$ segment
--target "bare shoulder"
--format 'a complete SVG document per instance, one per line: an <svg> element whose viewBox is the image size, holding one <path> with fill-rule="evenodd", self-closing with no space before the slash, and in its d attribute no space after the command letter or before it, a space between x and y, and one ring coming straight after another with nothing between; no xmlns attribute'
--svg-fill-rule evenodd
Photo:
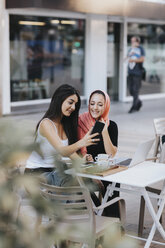
<svg viewBox="0 0 165 248"><path fill-rule="evenodd" d="M55 126L52 121L46 118L42 120L40 124L39 130L41 134L41 135L45 136L46 133L49 132L50 129L51 133L55 128Z"/></svg>
<svg viewBox="0 0 165 248"><path fill-rule="evenodd" d="M45 127L51 126L49 127L53 126L53 122L47 118L44 118L40 123L40 128L44 127L47 126Z"/></svg>

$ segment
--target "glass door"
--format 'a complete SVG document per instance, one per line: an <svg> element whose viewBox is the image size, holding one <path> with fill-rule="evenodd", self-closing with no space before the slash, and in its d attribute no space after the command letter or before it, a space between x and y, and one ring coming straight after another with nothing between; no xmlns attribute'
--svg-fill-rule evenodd
<svg viewBox="0 0 165 248"><path fill-rule="evenodd" d="M111 100L117 101L118 100L119 90L119 58L120 48L120 35L121 25L120 23L108 22L108 27L107 44L107 92L111 98Z"/></svg>
<svg viewBox="0 0 165 248"><path fill-rule="evenodd" d="M128 23L128 35L127 39L128 43L128 49L130 48L131 44L131 38L134 36L138 36L140 39L140 44L143 48L145 50L145 54L144 67L146 71L146 76L147 77L143 78L141 87L140 92L141 95L154 94L165 93L165 58L165 25L163 24L156 24ZM129 92L127 94L129 97Z"/></svg>

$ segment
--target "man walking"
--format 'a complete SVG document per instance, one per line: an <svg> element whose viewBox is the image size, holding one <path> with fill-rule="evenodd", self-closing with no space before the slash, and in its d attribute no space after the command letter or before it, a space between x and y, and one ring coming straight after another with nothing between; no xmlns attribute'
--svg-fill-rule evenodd
<svg viewBox="0 0 165 248"><path fill-rule="evenodd" d="M133 96L133 103L128 113L132 113L136 111L139 111L142 106L142 102L139 98L139 91L141 86L142 74L143 65L145 54L145 52L142 46L140 46L140 37L136 36L133 36L131 39L131 47L128 52L128 84L130 95Z"/></svg>

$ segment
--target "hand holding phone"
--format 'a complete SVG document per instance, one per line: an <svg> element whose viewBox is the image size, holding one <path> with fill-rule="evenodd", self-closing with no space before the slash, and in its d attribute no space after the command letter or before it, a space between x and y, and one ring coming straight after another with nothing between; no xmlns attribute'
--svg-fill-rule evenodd
<svg viewBox="0 0 165 248"><path fill-rule="evenodd" d="M95 124L92 129L91 134L97 133L101 134L103 129L105 125L103 122L97 121L96 120ZM96 136L95 138L97 138Z"/></svg>
<svg viewBox="0 0 165 248"><path fill-rule="evenodd" d="M91 134L91 132L92 128L91 128L82 139L78 141L80 143L80 147L87 147L91 145L97 144L97 142L101 139L97 138L99 133L95 133Z"/></svg>

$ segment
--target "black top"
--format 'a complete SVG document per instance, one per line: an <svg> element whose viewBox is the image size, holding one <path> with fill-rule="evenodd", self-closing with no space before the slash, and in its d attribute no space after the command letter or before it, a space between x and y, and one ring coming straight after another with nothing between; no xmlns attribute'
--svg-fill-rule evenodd
<svg viewBox="0 0 165 248"><path fill-rule="evenodd" d="M99 136L100 140L97 145L94 145L87 147L87 153L92 155L93 156L93 160L98 154L103 154L107 153L105 151L103 140L103 139L102 135ZM110 120L110 122L108 128L108 132L113 145L116 146L118 145L118 129L117 124L113 121Z"/></svg>

